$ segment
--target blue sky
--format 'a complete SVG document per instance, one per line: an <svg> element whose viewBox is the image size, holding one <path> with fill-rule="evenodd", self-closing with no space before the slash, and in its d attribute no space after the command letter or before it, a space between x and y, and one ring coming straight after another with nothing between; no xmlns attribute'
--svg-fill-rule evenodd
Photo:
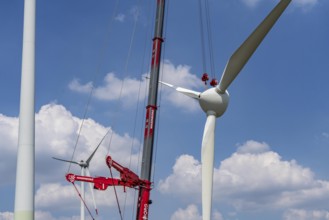
<svg viewBox="0 0 329 220"><path fill-rule="evenodd" d="M213 220L256 220L329 219L329 175L328 171L329 137L328 70L329 32L328 19L329 2L325 0L293 0L291 4L229 89L231 99L227 112L217 120L214 178L214 191ZM90 89L93 84L94 90L74 160L86 159L109 128L113 134L111 144L108 136L92 161L90 168L92 175L110 176L103 157L109 153L119 162L138 172L145 105L145 93L148 81L144 78L149 69L155 1L120 1L114 16L115 2L102 0L94 1L39 1L37 2L36 69L36 219L69 220L79 219L79 201L74 189L64 178L69 166L55 161L51 157L70 158L86 106ZM153 199L150 218L162 220L201 220L200 191L200 147L205 117L197 103L166 88L162 88L159 99L158 131L156 148ZM13 219L17 141L23 14L23 0L0 1L0 101L0 150L0 220ZM163 80L176 85L200 91L204 90L200 77L203 70L200 40L197 1L178 0L169 2L167 9L162 75ZM219 78L229 57L274 6L278 1L246 0L210 1L215 74ZM112 189L96 193L100 214L99 219L119 219ZM120 204L125 207L125 219L133 219L131 213L134 206L134 191L125 194L119 188ZM79 168L72 166L70 172L79 173ZM123 84L123 92L120 98L118 92Z"/></svg>

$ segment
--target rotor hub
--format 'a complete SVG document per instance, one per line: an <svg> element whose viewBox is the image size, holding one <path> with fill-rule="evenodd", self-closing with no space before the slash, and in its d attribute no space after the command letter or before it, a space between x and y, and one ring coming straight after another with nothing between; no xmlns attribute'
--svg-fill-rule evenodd
<svg viewBox="0 0 329 220"><path fill-rule="evenodd" d="M217 88L211 88L201 93L199 101L199 103L204 112L208 113L212 112L214 113L216 117L220 117L226 111L229 101L229 95L227 91L224 91L226 92L222 94L218 92L217 93Z"/></svg>

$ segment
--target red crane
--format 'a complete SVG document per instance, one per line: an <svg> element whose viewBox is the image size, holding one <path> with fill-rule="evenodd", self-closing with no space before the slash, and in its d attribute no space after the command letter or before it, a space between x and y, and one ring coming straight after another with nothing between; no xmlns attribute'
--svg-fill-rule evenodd
<svg viewBox="0 0 329 220"><path fill-rule="evenodd" d="M154 34L152 50L151 67L150 73L149 88L148 101L146 109L146 116L143 147L143 152L140 177L132 171L127 168L122 166L116 162L109 156L106 158L106 162L109 168L113 167L120 172L120 179L101 177L89 177L76 175L71 173L66 175L67 180L72 183L76 181L82 181L94 183L94 187L99 190L104 190L109 186L120 186L132 188L138 188L139 192L137 204L137 211L136 220L147 220L149 213L149 206L152 202L150 199L151 183L152 163L155 127L157 108L157 100L161 55L161 50L163 41L163 26L164 18L165 0L156 0L157 3Z"/></svg>
<svg viewBox="0 0 329 220"><path fill-rule="evenodd" d="M66 178L68 182L74 183L76 181L80 181L92 183L94 184L94 189L101 190L106 190L110 186L124 186L124 192L126 187L144 189L139 191L141 192L138 199L139 209L140 210L140 207L144 207L144 209L138 212L137 219L142 220L148 219L148 206L150 203L149 199L151 187L151 182L147 180L140 179L139 176L129 169L121 165L112 159L111 156L106 156L106 163L110 170L112 167L120 173L120 178L92 177L77 175L70 173L66 174Z"/></svg>

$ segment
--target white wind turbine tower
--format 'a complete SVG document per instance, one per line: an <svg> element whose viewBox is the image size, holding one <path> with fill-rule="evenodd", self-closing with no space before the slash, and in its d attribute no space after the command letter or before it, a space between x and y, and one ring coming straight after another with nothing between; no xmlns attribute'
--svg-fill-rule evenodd
<svg viewBox="0 0 329 220"><path fill-rule="evenodd" d="M223 73L219 84L215 88L211 88L203 92L198 92L174 86L170 84L162 82L161 83L173 88L182 93L199 101L200 106L207 115L202 142L201 158L202 168L202 210L203 220L211 220L213 177L214 151L215 128L216 118L221 116L227 108L229 101L229 94L226 90L236 77L252 55L267 34L286 8L292 0L281 0L277 5L262 22L234 53L230 58L227 63Z"/></svg>
<svg viewBox="0 0 329 220"><path fill-rule="evenodd" d="M34 200L35 174L35 114L34 110L35 106L35 32L36 0L24 0L24 16L23 39L22 57L21 76L20 106L19 121L18 143L16 177L15 197L14 220L34 220L35 201Z"/></svg>
<svg viewBox="0 0 329 220"><path fill-rule="evenodd" d="M100 143L86 161L81 160L80 162L73 161L69 160L62 159L54 157L53 158L53 159L65 162L76 164L80 166L81 168L81 176L91 176L89 170L89 166L90 162L100 145ZM85 208L84 203L82 200L85 200L85 192L84 183L85 182L81 181L81 193L82 201L81 199L80 214L80 218L81 220L85 220ZM89 183L90 188L92 196L93 203L95 210L96 214L98 214L98 211L96 205L93 189L92 183Z"/></svg>

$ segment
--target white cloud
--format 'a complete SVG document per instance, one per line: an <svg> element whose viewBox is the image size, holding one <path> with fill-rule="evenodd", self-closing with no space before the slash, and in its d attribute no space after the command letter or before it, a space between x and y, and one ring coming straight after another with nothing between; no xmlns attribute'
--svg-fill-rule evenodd
<svg viewBox="0 0 329 220"><path fill-rule="evenodd" d="M216 220L224 220L224 219L221 213L215 210L213 213L213 219Z"/></svg>
<svg viewBox="0 0 329 220"><path fill-rule="evenodd" d="M2 114L0 114L0 138L3 148L5 148L8 150L12 149L12 143L17 142L18 132L18 117L8 117Z"/></svg>
<svg viewBox="0 0 329 220"><path fill-rule="evenodd" d="M94 88L93 93L94 97L100 100L109 101L124 100L124 105L129 106L134 105L140 97L141 101L145 99L145 91L149 82L146 78L147 74L143 75L141 80L133 78L128 78L120 79L112 72L106 75L104 79L103 85ZM171 62L165 60L163 67L163 76L160 80L182 87L190 89L201 88L202 85L201 80L191 73L189 66L183 65L174 66ZM193 111L199 108L197 102L194 100L181 94L170 88L165 88L163 85L163 98L168 102L184 111ZM92 83L80 84L78 80L75 79L70 83L69 88L73 91L81 93L89 93Z"/></svg>
<svg viewBox="0 0 329 220"><path fill-rule="evenodd" d="M126 16L124 14L120 13L115 17L115 20L120 22L124 22Z"/></svg>
<svg viewBox="0 0 329 220"><path fill-rule="evenodd" d="M196 90L201 92L205 89L202 88L202 81L195 75L191 73L191 67L186 65L181 65L175 66L168 60L164 62L163 69L163 76L160 80L177 86L189 89ZM194 111L200 109L199 104L194 100L184 95L177 92L173 89L165 86L161 86L163 90L164 94L164 99L180 109L184 111Z"/></svg>
<svg viewBox="0 0 329 220"><path fill-rule="evenodd" d="M271 151L266 143L261 143L254 141L248 141L238 148L240 152L233 153L230 157L222 161L220 167L214 169L214 191L213 195L214 203L217 204L222 201L226 201L238 210L286 209L311 203L320 203L324 201L329 201L329 182L315 179L313 173L310 169L302 167L295 160L287 161L283 160L278 153ZM201 178L201 166L199 161L188 155L182 155L177 160L173 168L173 173L165 179L160 181L158 187L159 191L165 194L169 194L189 201L200 202ZM267 149L267 151L259 151L259 149Z"/></svg>
<svg viewBox="0 0 329 220"><path fill-rule="evenodd" d="M179 209L172 215L170 220L187 220L185 219L194 220L202 220L202 218L199 213L198 209L196 205L190 205L185 209Z"/></svg>
<svg viewBox="0 0 329 220"><path fill-rule="evenodd" d="M72 185L73 184L62 185L59 183L42 184L39 188L36 193L35 199L36 207L40 209L52 209L57 208L63 210L69 210L76 209L79 205L81 201L78 195L81 191L80 182L75 182L78 192L76 190ZM93 190L95 196L96 206L101 209L112 207L117 207L116 197L113 190L109 187L106 191ZM125 194L122 187L118 187L117 192L120 204L124 203L128 206L132 205L134 196L132 190L126 189L127 191ZM85 200L88 207L92 212L94 209L89 183L85 183Z"/></svg>
<svg viewBox="0 0 329 220"><path fill-rule="evenodd" d="M0 220L13 220L14 218L14 216L12 212L0 212Z"/></svg>
<svg viewBox="0 0 329 220"><path fill-rule="evenodd" d="M129 164L131 157L131 163L133 167L137 164L138 154L138 149L140 145L139 141L127 135L120 136L109 128L103 126L91 119L82 120L74 116L61 105L49 104L41 107L40 111L36 115L36 148L37 160L40 159L46 158L46 161L40 161L55 165L59 165L61 168L68 167L68 164L59 162L53 160L49 161L52 156L70 160L75 145L80 127L82 122L84 123L80 134L79 141L73 160L86 160L94 150L106 133L109 131L109 134L113 133L111 143L111 149L110 153L113 158L124 158L120 162L124 164ZM108 154L110 136L108 135L103 142L92 160L90 169L92 173L97 170L98 171L103 168L107 171L108 169L105 164L105 160L104 155ZM130 157L132 143L134 143L133 153Z"/></svg>
<svg viewBox="0 0 329 220"><path fill-rule="evenodd" d="M196 200L198 197L200 190L201 180L200 176L201 170L201 163L189 155L182 155L177 159L175 164L173 167L173 174L168 177L164 180L159 181L158 189L163 193L171 193L175 195L188 195Z"/></svg>
<svg viewBox="0 0 329 220"><path fill-rule="evenodd" d="M91 91L93 86L92 82L90 82L84 85L81 85L78 79L75 79L71 81L68 86L72 91L75 91L81 93L89 93Z"/></svg>
<svg viewBox="0 0 329 220"><path fill-rule="evenodd" d="M268 144L264 142L261 143L253 140L250 140L248 141L242 145L238 147L237 152L237 153L244 154L249 153L253 154L262 153L266 152L270 150L270 148Z"/></svg>
<svg viewBox="0 0 329 220"><path fill-rule="evenodd" d="M72 115L64 106L55 104L43 105L36 115L36 145L35 149L36 157L36 207L49 211L53 211L57 208L65 209L72 209L79 208L80 204L78 197L72 186L66 181L64 176L68 169L68 163L52 160L52 156L70 160L82 120ZM0 115L0 135L1 139L0 146L1 151L0 158L0 175L7 177L1 181L0 184L14 185L15 177L16 156L17 146L18 120L16 117L11 117ZM126 134L121 136L113 132L110 150L110 156L124 166L131 166L130 169L137 170L139 154L139 149L141 145L140 141L133 138ZM86 160L96 147L107 131L112 131L111 129L103 126L91 119L85 119L84 124L76 151L73 160L78 161L82 159ZM105 161L105 157L108 153L109 147L109 137L107 137L101 145L91 162L90 167L91 174L96 174L109 177L109 169L106 165ZM115 206L113 191L107 191L95 193L99 201L99 206ZM124 200L127 194L126 205L132 205L132 191L124 195L122 187L118 187L117 191ZM80 174L80 168L73 164L69 172ZM86 188L87 194L87 198L91 198L89 188ZM113 174L117 177L119 173L113 169ZM9 214L2 213L2 218Z"/></svg>
<svg viewBox="0 0 329 220"><path fill-rule="evenodd" d="M1 151L0 156L0 174L1 176L5 176L7 178L2 178L0 182L0 185L7 184L14 180L15 178L15 172L8 172L9 170L11 171L15 170L16 164L16 154L18 139L18 118L16 117L10 117L0 114L0 141L1 139L0 146Z"/></svg>
<svg viewBox="0 0 329 220"><path fill-rule="evenodd" d="M200 213L199 212L198 208L195 204L191 204L187 206L186 209L179 208L178 210L174 212L170 219L171 220L187 220L185 219L192 220L202 220L202 217ZM224 220L224 219L221 213L217 211L214 211L212 215L212 219L215 220Z"/></svg>
<svg viewBox="0 0 329 220"><path fill-rule="evenodd" d="M47 219L48 220L79 220L80 218L80 216L64 217L55 218L51 213L42 211L35 211L35 220L43 220ZM0 212L0 220L14 220L14 214L11 212Z"/></svg>
<svg viewBox="0 0 329 220"><path fill-rule="evenodd" d="M37 208L41 208L50 207L52 206L57 208L61 207L65 207L65 209L71 209L73 205L73 207L77 207L77 205L79 201L77 194L71 184L68 184L64 186L58 183L52 183L48 184L41 184L41 185L37 190L35 196L35 203Z"/></svg>
<svg viewBox="0 0 329 220"><path fill-rule="evenodd" d="M290 209L284 213L283 218L285 220L297 220L295 219L302 220L328 220L329 218L329 212L325 210L312 210L294 209Z"/></svg>
<svg viewBox="0 0 329 220"><path fill-rule="evenodd" d="M35 213L35 219L37 220L41 220L45 219L50 220L57 220L51 215L52 214L48 212L38 211Z"/></svg>

